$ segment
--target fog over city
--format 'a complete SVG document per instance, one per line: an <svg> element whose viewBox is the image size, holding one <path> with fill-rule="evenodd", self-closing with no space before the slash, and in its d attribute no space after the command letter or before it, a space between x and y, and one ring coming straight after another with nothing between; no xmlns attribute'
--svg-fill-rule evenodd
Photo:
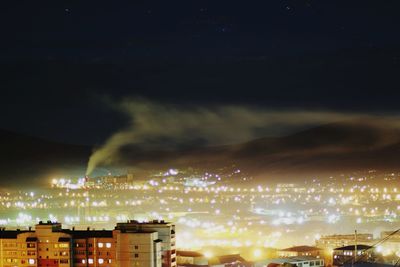
<svg viewBox="0 0 400 267"><path fill-rule="evenodd" d="M0 267L347 267L387 267L400 265L400 77L399 1L357 1L275 0L252 2L219 0L215 1L55 1L7 1L0 10L1 33L0 56Z"/></svg>

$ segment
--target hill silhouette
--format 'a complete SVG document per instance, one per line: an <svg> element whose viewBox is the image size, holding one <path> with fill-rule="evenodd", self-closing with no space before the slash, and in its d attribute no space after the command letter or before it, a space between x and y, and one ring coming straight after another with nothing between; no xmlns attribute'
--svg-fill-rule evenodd
<svg viewBox="0 0 400 267"><path fill-rule="evenodd" d="M36 185L39 183L44 183L50 179L52 175L79 174L75 171L84 168L91 151L90 147L78 145L60 143L4 130L0 130L0 145L1 149L0 158L0 183L4 186L25 186Z"/></svg>
<svg viewBox="0 0 400 267"><path fill-rule="evenodd" d="M159 150L150 151L137 147L123 147L113 165L105 167L124 168L134 167L146 170L175 167L180 168L193 167L211 171L224 167L234 165L243 170L248 174L260 179L281 179L294 180L321 174L336 174L351 171L375 169L395 171L399 170L400 140L400 130L395 126L387 123L358 121L348 121L324 125L312 128L286 136L271 138L263 138L240 144L210 147L189 148L178 150L159 151ZM83 175L85 170L87 161L92 151L91 147L78 145L64 144L12 132L1 130L0 135L1 152L0 157L1 177L0 181L2 185L20 185L25 182L35 184L48 182L52 175Z"/></svg>

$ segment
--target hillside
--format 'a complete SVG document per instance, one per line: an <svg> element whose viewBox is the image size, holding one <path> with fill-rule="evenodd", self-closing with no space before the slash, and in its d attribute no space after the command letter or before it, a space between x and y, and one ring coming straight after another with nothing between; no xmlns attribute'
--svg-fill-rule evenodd
<svg viewBox="0 0 400 267"><path fill-rule="evenodd" d="M400 169L398 158L400 154L400 133L399 129L390 125L373 122L349 121L320 126L286 136L274 138L262 138L241 144L212 147L194 148L177 151L149 151L135 147L125 147L121 150L117 161L111 167L129 168L133 167L150 170L174 167L182 168L189 167L201 168L205 170L212 170L228 166L235 165L254 177L265 178L286 179L291 180L300 177L307 177L320 174L336 174L348 171L375 169L395 171ZM83 175L91 151L90 147L76 145L64 144L18 134L1 130L0 135L0 144L2 149L0 154L1 180L3 185L17 185L22 182L42 183L55 175L71 176L76 175Z"/></svg>
<svg viewBox="0 0 400 267"><path fill-rule="evenodd" d="M0 130L0 145L1 149L0 158L1 177L0 181L2 185L17 185L20 183L25 182L37 184L38 182L42 183L43 181L48 179L53 175L73 173L78 173L74 170L81 170L85 168L87 160L92 148L83 146L66 144L59 143L8 131L4 130Z"/></svg>
<svg viewBox="0 0 400 267"><path fill-rule="evenodd" d="M165 151L157 151L137 153L137 149L130 148L124 149L122 158L126 159L125 164L148 167L167 167L171 165L182 167L190 166L208 169L218 168L234 164L252 175L260 177L271 176L290 178L300 175L305 176L323 174L335 174L348 171L373 169L390 170L400 169L398 158L400 154L400 131L396 128L374 122L349 121L325 125L313 128L287 136L275 138L264 138L255 140L242 144L226 146L201 148L177 152Z"/></svg>

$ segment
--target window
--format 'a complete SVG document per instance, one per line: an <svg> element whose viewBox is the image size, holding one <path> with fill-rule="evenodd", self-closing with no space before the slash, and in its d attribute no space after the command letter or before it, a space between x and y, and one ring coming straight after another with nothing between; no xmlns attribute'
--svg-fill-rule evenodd
<svg viewBox="0 0 400 267"><path fill-rule="evenodd" d="M69 248L69 244L67 243L62 243L58 245L60 246L58 247L63 248Z"/></svg>
<svg viewBox="0 0 400 267"><path fill-rule="evenodd" d="M106 243L106 247L109 248L111 248L111 243Z"/></svg>
<svg viewBox="0 0 400 267"><path fill-rule="evenodd" d="M69 260L68 262L68 259L60 259L60 264L68 264Z"/></svg>
<svg viewBox="0 0 400 267"><path fill-rule="evenodd" d="M27 243L27 247L30 248L35 248L36 246L36 244L34 243Z"/></svg>
<svg viewBox="0 0 400 267"><path fill-rule="evenodd" d="M76 243L75 246L78 247L85 247L85 244L83 243Z"/></svg>
<svg viewBox="0 0 400 267"><path fill-rule="evenodd" d="M135 254L134 257L137 258L140 256L137 254Z"/></svg>
<svg viewBox="0 0 400 267"><path fill-rule="evenodd" d="M101 248L103 248L104 244L102 243L98 243L98 247Z"/></svg>
<svg viewBox="0 0 400 267"><path fill-rule="evenodd" d="M35 260L34 259L30 259L29 258L28 263L32 265L35 264Z"/></svg>
<svg viewBox="0 0 400 267"><path fill-rule="evenodd" d="M68 256L68 251L61 251L60 254L60 256Z"/></svg>
<svg viewBox="0 0 400 267"><path fill-rule="evenodd" d="M310 261L310 266L314 266L315 264L315 262L314 261Z"/></svg>
<svg viewBox="0 0 400 267"><path fill-rule="evenodd" d="M98 262L99 264L103 264L104 263L104 259L100 258L99 257Z"/></svg>
<svg viewBox="0 0 400 267"><path fill-rule="evenodd" d="M93 259L88 259L88 263L91 264L93 264Z"/></svg>
<svg viewBox="0 0 400 267"><path fill-rule="evenodd" d="M86 260L84 259L82 259L82 263L85 264L86 262Z"/></svg>
<svg viewBox="0 0 400 267"><path fill-rule="evenodd" d="M136 245L134 246L135 250L138 250L138 245Z"/></svg>

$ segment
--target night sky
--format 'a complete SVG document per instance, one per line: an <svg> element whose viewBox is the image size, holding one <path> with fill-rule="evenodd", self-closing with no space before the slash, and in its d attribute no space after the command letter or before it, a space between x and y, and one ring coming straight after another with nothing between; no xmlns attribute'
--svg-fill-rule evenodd
<svg viewBox="0 0 400 267"><path fill-rule="evenodd" d="M400 1L352 1L273 0L259 1L108 1L61 1L6 1L0 9L1 41L0 63L1 69L0 128L26 133L64 142L86 144L101 144L108 136L128 123L126 116L110 107L104 99L118 100L133 97L185 107L196 106L241 105L279 110L317 110L346 112L399 113L400 85Z"/></svg>

